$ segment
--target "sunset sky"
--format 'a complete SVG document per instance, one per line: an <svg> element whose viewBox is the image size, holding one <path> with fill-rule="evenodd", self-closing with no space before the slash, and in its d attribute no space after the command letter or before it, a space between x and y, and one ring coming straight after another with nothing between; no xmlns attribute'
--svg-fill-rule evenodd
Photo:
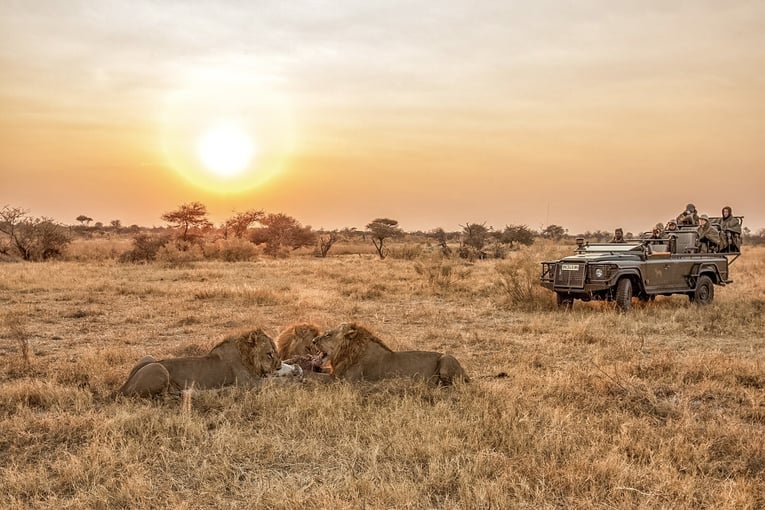
<svg viewBox="0 0 765 510"><path fill-rule="evenodd" d="M216 222L247 208L286 213L315 228L361 227L377 216L396 218L405 230L443 228L456 231L463 223L561 225L573 232L620 227L636 232L677 215L688 201L712 216L729 204L753 231L765 226L765 1L485 1L481 2L313 1L0 1L0 205L19 206L70 224L82 213L106 224L117 218L124 224L161 225L160 215L188 201L204 202Z"/></svg>

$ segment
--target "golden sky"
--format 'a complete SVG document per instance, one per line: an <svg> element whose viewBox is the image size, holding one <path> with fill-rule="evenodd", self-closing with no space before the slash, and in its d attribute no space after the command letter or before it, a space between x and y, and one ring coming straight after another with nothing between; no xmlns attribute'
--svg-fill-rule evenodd
<svg viewBox="0 0 765 510"><path fill-rule="evenodd" d="M105 223L118 218L123 224L162 225L159 215L194 199L206 203L215 222L250 207L287 213L316 228L361 227L379 215L398 219L404 229L458 228L463 223L561 225L573 232L621 227L636 232L677 215L688 201L710 216L729 204L753 231L765 226L765 1L562 1L516 2L278 1L204 2L3 0L0 4L0 204L23 207L69 224L81 213ZM200 139L220 124L234 125L248 137L254 155L242 175L226 178L214 175L199 161Z"/></svg>

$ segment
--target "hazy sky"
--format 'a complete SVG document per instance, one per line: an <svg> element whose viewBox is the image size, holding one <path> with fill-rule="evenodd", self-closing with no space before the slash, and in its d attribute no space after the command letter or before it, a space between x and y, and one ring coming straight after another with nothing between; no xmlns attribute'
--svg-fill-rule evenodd
<svg viewBox="0 0 765 510"><path fill-rule="evenodd" d="M560 224L574 232L618 227L637 232L676 215L689 200L702 212L716 214L727 204L754 230L765 226L765 2L674 1L400 2L315 1L155 2L0 0L0 205L17 205L70 224L81 213L105 223L118 218L125 224L161 225L160 214L190 200L203 201L218 222L237 210L254 208L285 212L314 227L362 226L379 215L398 219L405 229L457 228L466 222L486 222L492 226ZM235 124L253 145L254 159L241 176L221 178L199 163L199 140L215 126Z"/></svg>

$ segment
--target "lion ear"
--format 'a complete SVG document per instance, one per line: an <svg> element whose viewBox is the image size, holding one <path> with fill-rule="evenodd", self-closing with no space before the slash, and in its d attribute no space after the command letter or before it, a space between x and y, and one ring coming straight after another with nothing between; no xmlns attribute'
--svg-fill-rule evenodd
<svg viewBox="0 0 765 510"><path fill-rule="evenodd" d="M349 338L354 338L356 337L358 333L358 329L355 324L350 324L349 323L348 328L346 335Z"/></svg>

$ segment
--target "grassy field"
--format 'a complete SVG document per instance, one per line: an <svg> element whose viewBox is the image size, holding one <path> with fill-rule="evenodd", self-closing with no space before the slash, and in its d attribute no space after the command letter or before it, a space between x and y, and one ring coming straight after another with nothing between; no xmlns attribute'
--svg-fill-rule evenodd
<svg viewBox="0 0 765 510"><path fill-rule="evenodd" d="M379 260L368 254L339 254L323 259L306 256L235 263L199 262L180 266L115 264L112 249L99 247L97 260L87 260L88 245L80 245L77 259L64 262L0 264L0 507L8 508L604 508L765 508L765 248L750 248L732 267L733 285L719 288L713 305L701 309L679 295L636 306L630 314L619 314L609 304L577 302L572 312L555 311L553 295L536 284L540 260L566 253L570 248L543 243L512 253L508 260L469 263L427 255ZM234 388L194 393L189 404L170 396L153 400L112 398L136 359L146 354L162 357L203 353L230 332L260 325L273 336L290 323L307 320L325 328L350 319L366 324L394 349L444 350L456 356L475 380L453 388L433 387L407 380L377 384L267 385L252 391Z"/></svg>

